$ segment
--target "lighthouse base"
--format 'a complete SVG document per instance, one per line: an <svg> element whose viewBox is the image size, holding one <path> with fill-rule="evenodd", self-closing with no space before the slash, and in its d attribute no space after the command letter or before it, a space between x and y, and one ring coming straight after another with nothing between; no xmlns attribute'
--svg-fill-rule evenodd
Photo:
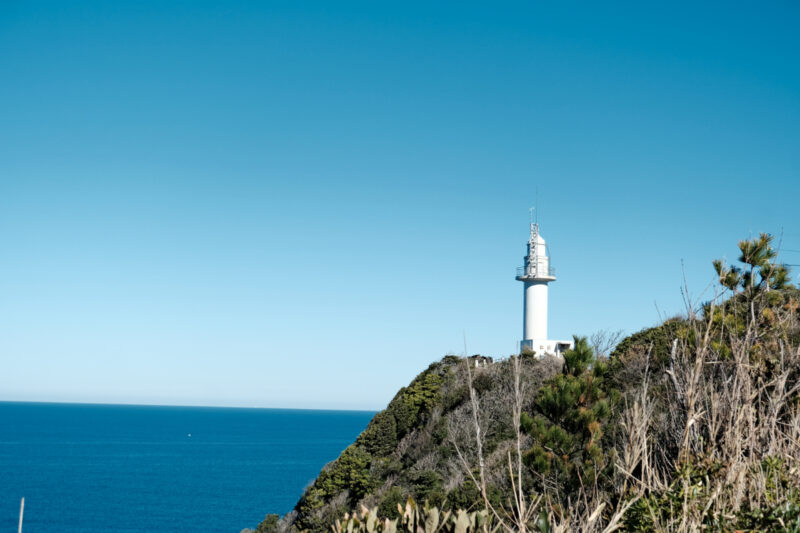
<svg viewBox="0 0 800 533"><path fill-rule="evenodd" d="M573 341L559 340L551 340L525 339L520 342L520 353L530 353L538 357L543 357L549 355L561 357L565 351L571 349L574 345Z"/></svg>

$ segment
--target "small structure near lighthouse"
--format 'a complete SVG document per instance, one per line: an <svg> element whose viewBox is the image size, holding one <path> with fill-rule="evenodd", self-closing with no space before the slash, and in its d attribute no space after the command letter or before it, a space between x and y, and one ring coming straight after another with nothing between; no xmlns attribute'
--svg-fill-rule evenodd
<svg viewBox="0 0 800 533"><path fill-rule="evenodd" d="M573 341L548 340L548 284L556 280L555 269L551 267L547 246L539 231L539 224L531 221L530 226L530 236L527 248L527 254L524 258L524 266L517 269L516 280L524 282L523 338L520 344L520 351L532 352L539 357L546 355L560 355L573 346Z"/></svg>

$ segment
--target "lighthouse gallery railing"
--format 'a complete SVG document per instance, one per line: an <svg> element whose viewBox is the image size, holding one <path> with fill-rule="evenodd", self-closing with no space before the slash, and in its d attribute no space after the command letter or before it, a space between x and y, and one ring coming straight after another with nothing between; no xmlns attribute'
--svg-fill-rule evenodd
<svg viewBox="0 0 800 533"><path fill-rule="evenodd" d="M541 267L535 270L535 275L554 277L556 276L556 268L548 266L547 268ZM518 277L527 276L526 267L516 267L516 276Z"/></svg>

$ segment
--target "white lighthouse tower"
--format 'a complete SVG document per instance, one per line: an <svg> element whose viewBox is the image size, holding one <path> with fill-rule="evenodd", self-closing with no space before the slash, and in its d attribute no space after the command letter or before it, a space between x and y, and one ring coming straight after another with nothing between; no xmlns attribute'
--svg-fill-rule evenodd
<svg viewBox="0 0 800 533"><path fill-rule="evenodd" d="M539 232L539 225L531 220L530 229L530 236L527 247L527 254L524 258L524 266L517 269L516 280L524 282L523 338L520 344L520 351L529 351L541 357L547 354L558 355L573 346L571 341L548 340L548 284L556 280L555 271L550 265L546 243Z"/></svg>

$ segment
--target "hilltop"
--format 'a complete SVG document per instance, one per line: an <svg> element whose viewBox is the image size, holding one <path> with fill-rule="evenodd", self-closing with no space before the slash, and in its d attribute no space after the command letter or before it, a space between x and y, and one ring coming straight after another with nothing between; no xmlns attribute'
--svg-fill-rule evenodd
<svg viewBox="0 0 800 533"><path fill-rule="evenodd" d="M481 356L448 356L431 365L397 393L386 409L376 415L362 434L305 489L293 512L280 519L271 514L257 531L330 531L331 527L391 531L398 524L436 519L436 530L485 530L686 531L701 529L800 531L800 292L788 282L788 269L775 262L769 235L758 239L740 242L742 267L713 263L720 280L720 296L658 326L630 335L606 355L602 336L593 343L580 336L562 359L524 354L497 361ZM373 509L353 518L360 508ZM427 504L417 508L409 499Z"/></svg>

